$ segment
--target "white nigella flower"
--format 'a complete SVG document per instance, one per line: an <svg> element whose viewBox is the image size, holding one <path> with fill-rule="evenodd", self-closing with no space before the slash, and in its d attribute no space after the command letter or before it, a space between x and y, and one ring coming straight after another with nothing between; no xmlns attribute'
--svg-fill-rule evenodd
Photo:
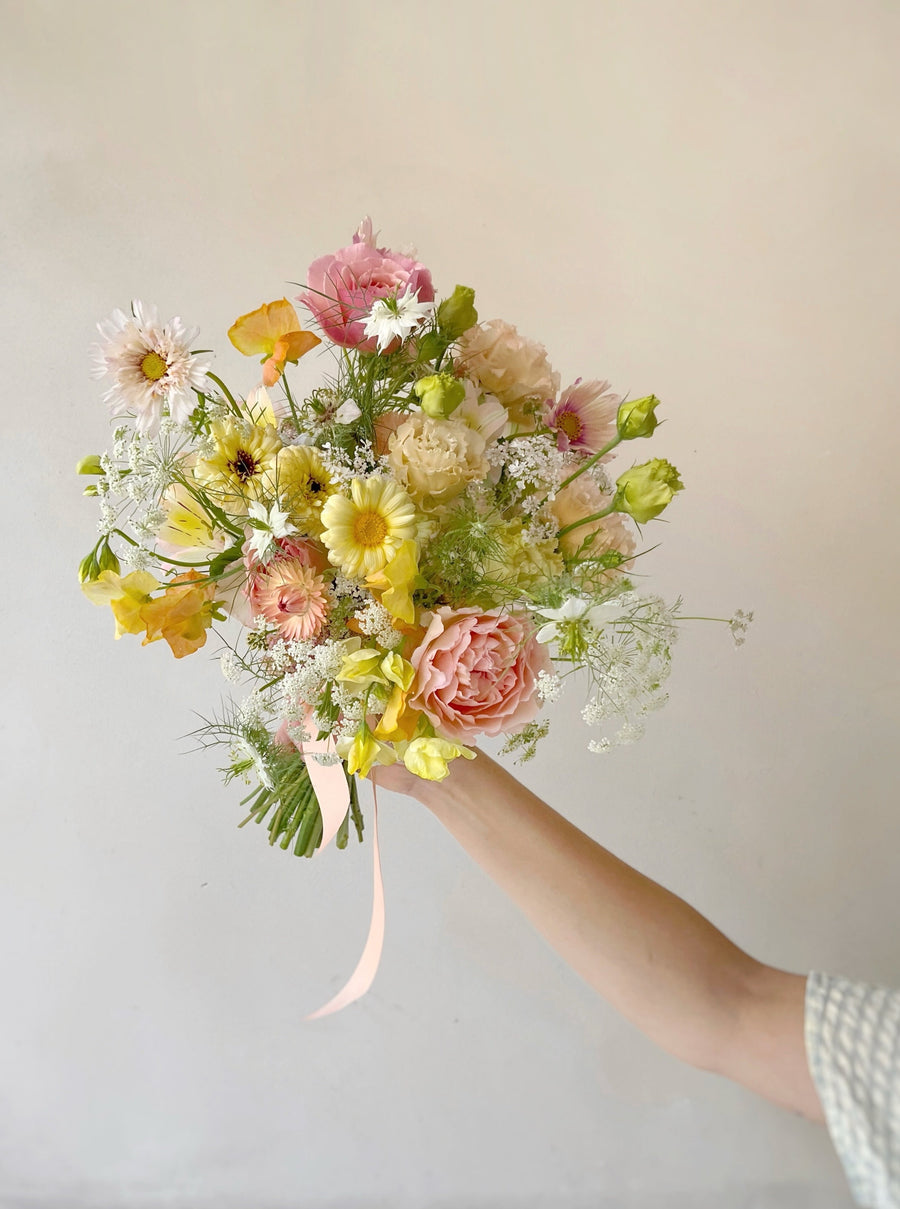
<svg viewBox="0 0 900 1209"><path fill-rule="evenodd" d="M165 408L176 423L186 423L196 404L193 392L205 390L209 360L191 354L190 347L200 329L186 327L178 316L165 324L160 323L156 308L134 300L130 316L118 309L97 325L103 341L94 346L94 367L91 374L96 378L112 376L112 382L104 396L113 415L134 414L136 427L142 433L153 436L158 432Z"/></svg>
<svg viewBox="0 0 900 1209"><path fill-rule="evenodd" d="M276 539L283 538L297 531L289 519L289 513L274 505L270 509L256 500L248 503L248 518L253 531L248 548L253 551L260 562L264 563L271 555Z"/></svg>
<svg viewBox="0 0 900 1209"><path fill-rule="evenodd" d="M538 642L546 644L556 639L563 641L571 635L573 631L581 631L586 627L599 633L605 625L620 615L621 609L619 602L612 600L593 606L589 598L573 595L559 609L535 609L536 614L547 619L547 623L538 630L536 637Z"/></svg>
<svg viewBox="0 0 900 1209"><path fill-rule="evenodd" d="M371 308L364 331L367 337L377 337L378 352L385 350L398 336L402 341L423 321L433 312L433 304L429 302L423 303L418 302L418 292L407 288L402 296L390 296L377 300Z"/></svg>

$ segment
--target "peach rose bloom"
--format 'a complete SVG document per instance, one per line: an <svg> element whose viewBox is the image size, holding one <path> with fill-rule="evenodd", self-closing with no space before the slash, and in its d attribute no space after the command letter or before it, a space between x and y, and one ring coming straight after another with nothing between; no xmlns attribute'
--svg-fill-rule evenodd
<svg viewBox="0 0 900 1209"><path fill-rule="evenodd" d="M521 336L513 325L498 318L470 328L459 341L455 362L465 375L498 399L506 408L512 421L520 426L534 428L534 418L524 405L530 400L542 404L555 397L559 388L559 375L552 370L545 347L537 342Z"/></svg>
<svg viewBox="0 0 900 1209"><path fill-rule="evenodd" d="M585 553L597 557L614 548L627 559L634 555L636 547L634 533L625 517L617 512L582 526L561 537L559 543L561 551L572 556L579 550L587 537L592 536L590 544L585 547ZM576 521L605 509L610 504L610 497L603 494L595 483L587 474L583 474L558 493L550 505L550 510L561 529Z"/></svg>
<svg viewBox="0 0 900 1209"><path fill-rule="evenodd" d="M520 729L535 717L539 703L535 692L538 672L551 669L548 649L535 641L535 631L528 617L500 610L483 612L476 608L451 609L445 606L435 610L425 636L409 659L416 671L408 705L424 712L442 737L470 743L477 734L495 735Z"/></svg>

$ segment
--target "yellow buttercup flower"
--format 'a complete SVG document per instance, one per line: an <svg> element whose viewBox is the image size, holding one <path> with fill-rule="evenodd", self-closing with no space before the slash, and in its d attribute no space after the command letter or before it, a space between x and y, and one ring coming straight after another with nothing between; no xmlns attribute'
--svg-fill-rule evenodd
<svg viewBox="0 0 900 1209"><path fill-rule="evenodd" d="M368 586L380 594L380 602L393 617L409 625L415 622L415 609L412 597L412 592L418 575L417 552L416 541L404 540L394 555L383 568L367 575L366 580Z"/></svg>
<svg viewBox="0 0 900 1209"><path fill-rule="evenodd" d="M449 760L461 757L471 760L475 758L475 752L459 744L437 737L419 737L406 744L399 744L397 749L408 771L421 778L433 781L442 781L449 774Z"/></svg>
<svg viewBox="0 0 900 1209"><path fill-rule="evenodd" d="M322 508L321 519L324 528L321 537L328 550L330 561L350 577L363 578L382 569L398 552L402 543L416 537L416 513L414 504L402 487L386 476L376 475L366 479L352 479L349 497L333 493Z"/></svg>
<svg viewBox="0 0 900 1209"><path fill-rule="evenodd" d="M228 336L234 346L245 355L259 355L266 358L263 367L263 382L265 386L273 386L281 375L287 362L295 363L322 340L311 332L302 330L297 312L289 300L283 298L263 305L256 310L239 317L228 331Z"/></svg>
<svg viewBox="0 0 900 1209"><path fill-rule="evenodd" d="M140 634L146 629L146 623L140 614L151 599L151 593L162 586L152 575L144 571L135 571L123 577L111 570L104 570L95 580L81 584L85 596L98 606L110 605L116 622L116 640L125 633Z"/></svg>
<svg viewBox="0 0 900 1209"><path fill-rule="evenodd" d="M276 455L274 469L267 477L267 484L289 515L292 523L302 532L318 537L322 530L321 515L324 504L333 490L333 482L317 449L306 445L293 445L282 448Z"/></svg>
<svg viewBox="0 0 900 1209"><path fill-rule="evenodd" d="M274 469L276 457L282 445L274 427L226 419L214 422L211 426L210 434L214 444L212 455L198 460L195 473L199 481L203 483L213 500L227 510L241 514L246 513L248 502L259 499L265 488L268 474Z"/></svg>

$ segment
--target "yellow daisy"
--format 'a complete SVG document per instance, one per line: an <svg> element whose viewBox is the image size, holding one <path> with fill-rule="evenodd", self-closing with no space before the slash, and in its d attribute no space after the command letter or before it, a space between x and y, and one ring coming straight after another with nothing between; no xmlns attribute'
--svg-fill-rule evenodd
<svg viewBox="0 0 900 1209"><path fill-rule="evenodd" d="M268 477L268 486L281 505L288 513L293 524L302 532L317 536L322 532L322 526L320 517L325 502L333 490L332 480L316 448L305 445L293 445L281 449L276 456L274 470Z"/></svg>
<svg viewBox="0 0 900 1209"><path fill-rule="evenodd" d="M211 455L197 461L196 476L205 486L214 502L231 512L246 513L248 501L259 499L269 473L274 469L276 457L282 445L275 429L269 425L259 425L227 419L212 423L210 434L215 445Z"/></svg>
<svg viewBox="0 0 900 1209"><path fill-rule="evenodd" d="M365 480L353 479L350 486L350 497L336 494L330 496L322 509L321 520L324 527L322 539L328 549L330 561L350 577L361 578L380 570L394 557L403 542L416 538L416 511L412 500L399 484L386 476L376 475Z"/></svg>

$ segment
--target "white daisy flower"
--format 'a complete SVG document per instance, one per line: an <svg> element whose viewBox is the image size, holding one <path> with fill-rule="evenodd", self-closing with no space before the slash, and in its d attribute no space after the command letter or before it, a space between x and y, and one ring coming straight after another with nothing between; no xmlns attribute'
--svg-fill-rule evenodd
<svg viewBox="0 0 900 1209"><path fill-rule="evenodd" d="M377 300L371 308L364 331L367 337L377 337L378 352L385 350L398 336L402 341L422 322L432 314L433 306L431 302L419 303L418 292L408 287L402 296L390 296Z"/></svg>
<svg viewBox="0 0 900 1209"><path fill-rule="evenodd" d="M196 404L193 392L204 390L210 362L202 357L191 355L190 347L200 329L186 327L178 316L165 324L160 323L156 308L134 300L131 316L118 309L97 325L104 342L94 346L94 365L92 376L99 378L109 375L113 380L104 397L113 415L133 414L138 431L153 436L157 433L165 410L179 424L187 421Z"/></svg>

